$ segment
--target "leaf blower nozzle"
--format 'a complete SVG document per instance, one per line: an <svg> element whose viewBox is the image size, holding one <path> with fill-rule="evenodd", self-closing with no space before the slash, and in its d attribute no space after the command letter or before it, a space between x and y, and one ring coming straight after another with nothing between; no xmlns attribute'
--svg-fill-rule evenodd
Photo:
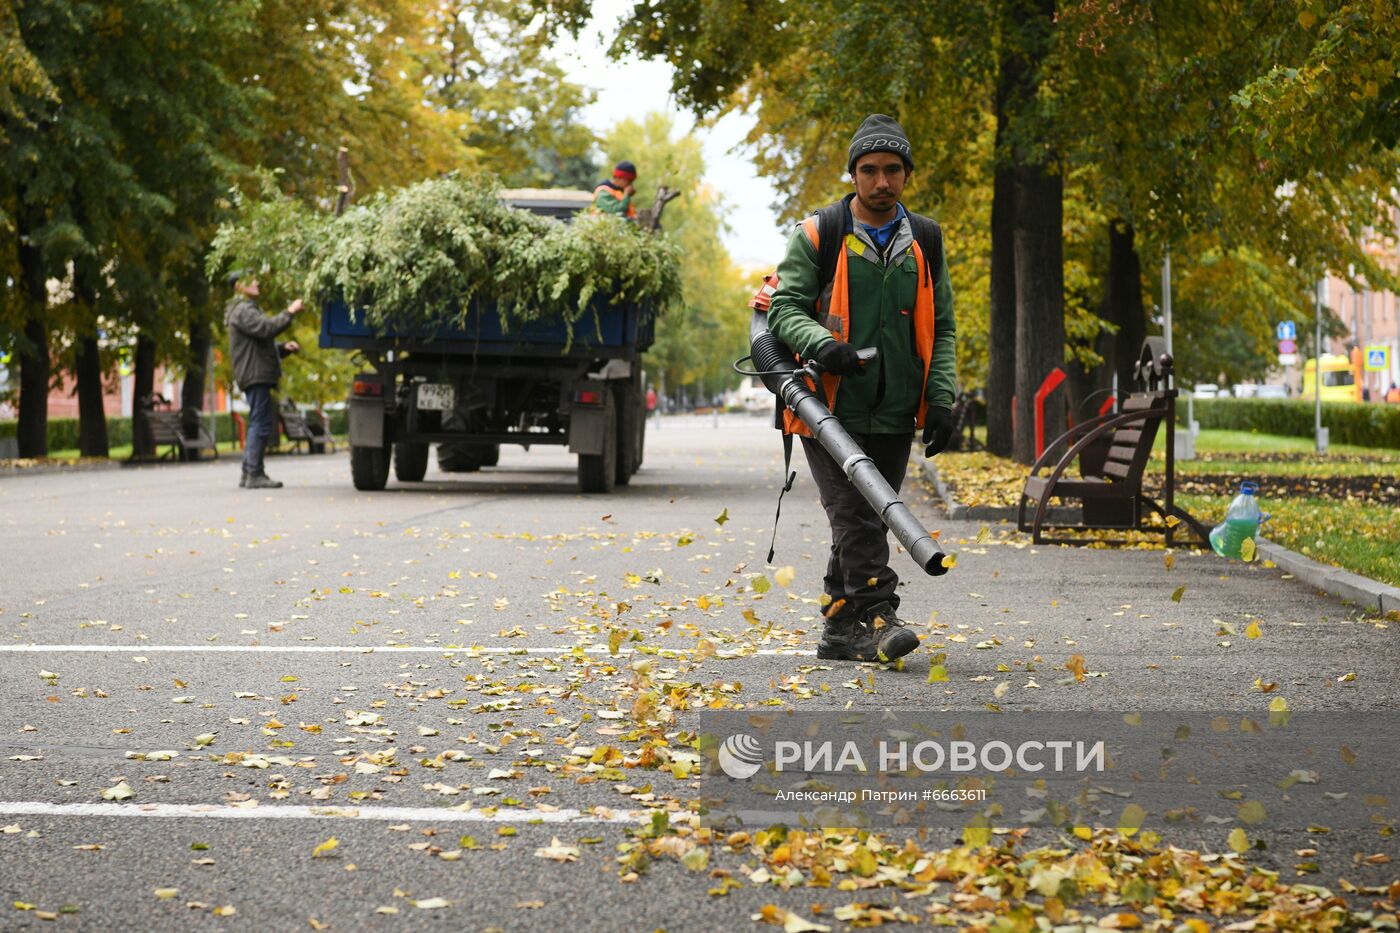
<svg viewBox="0 0 1400 933"><path fill-rule="evenodd" d="M750 357L756 374L811 431L813 436L841 467L848 479L875 511L918 565L928 574L938 576L947 572L946 555L932 535L926 530L880 473L873 461L858 445L809 385L807 378L817 372L815 364L800 366L789 349L767 327L766 309L754 311L750 329ZM874 350L861 350L862 359L874 360Z"/></svg>

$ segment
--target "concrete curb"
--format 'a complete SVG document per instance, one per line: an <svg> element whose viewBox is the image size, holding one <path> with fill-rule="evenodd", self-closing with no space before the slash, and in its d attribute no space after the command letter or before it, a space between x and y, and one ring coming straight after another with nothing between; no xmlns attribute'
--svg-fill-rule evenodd
<svg viewBox="0 0 1400 933"><path fill-rule="evenodd" d="M14 466L8 461L0 460L0 478L32 476L61 473L73 473L92 472L121 469L121 461L99 461L65 464L45 464L41 466L25 467Z"/></svg>
<svg viewBox="0 0 1400 933"><path fill-rule="evenodd" d="M1346 570L1319 562L1262 537L1257 539L1258 553L1281 569L1307 584L1370 611L1378 612L1383 615L1393 612L1400 612L1400 589Z"/></svg>
<svg viewBox="0 0 1400 933"><path fill-rule="evenodd" d="M1272 561L1277 568L1308 585L1365 609L1382 615L1400 611L1400 589L1343 569L1316 561L1260 536L1256 540L1259 557ZM983 506L969 507L956 502L931 460L921 459L920 464L940 499L949 518L955 520L1016 521L1016 508ZM1051 508L1052 519L1073 521L1077 515L1077 510Z"/></svg>

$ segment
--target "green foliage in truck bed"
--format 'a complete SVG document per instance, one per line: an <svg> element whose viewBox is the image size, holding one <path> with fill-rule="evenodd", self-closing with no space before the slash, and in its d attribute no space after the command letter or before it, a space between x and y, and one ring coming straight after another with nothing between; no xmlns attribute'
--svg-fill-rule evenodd
<svg viewBox="0 0 1400 933"><path fill-rule="evenodd" d="M460 321L474 302L494 303L507 330L513 322L578 319L596 295L615 303L648 303L661 310L681 300L679 256L675 245L661 235L650 235L618 217L581 213L569 224L509 207L499 200L496 181L486 176L471 179L444 177L377 194L337 217L284 196L269 184L261 199L240 199L237 219L219 229L208 262L208 272L216 279L237 268L259 272L268 308L298 295L318 304L343 299L377 331Z"/></svg>

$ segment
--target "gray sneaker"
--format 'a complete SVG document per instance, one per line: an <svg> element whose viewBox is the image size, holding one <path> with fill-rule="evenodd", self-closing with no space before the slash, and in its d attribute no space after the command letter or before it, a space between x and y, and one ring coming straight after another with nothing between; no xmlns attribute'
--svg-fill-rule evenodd
<svg viewBox="0 0 1400 933"><path fill-rule="evenodd" d="M272 479L264 473L256 473L254 474L248 474L245 487L251 489L277 489L283 487L283 483Z"/></svg>
<svg viewBox="0 0 1400 933"><path fill-rule="evenodd" d="M910 653L919 646L919 637L895 613L894 608L886 601L871 607L864 613L864 619L869 627L871 639L875 642L877 659L883 662L893 661Z"/></svg>
<svg viewBox="0 0 1400 933"><path fill-rule="evenodd" d="M246 470L242 470L239 486L241 488L246 488L248 484L249 474Z"/></svg>
<svg viewBox="0 0 1400 933"><path fill-rule="evenodd" d="M826 617L823 634L817 648L817 658L825 660L873 661L878 659L878 645L869 626L862 621L854 611L848 610L845 600L837 600L823 613Z"/></svg>

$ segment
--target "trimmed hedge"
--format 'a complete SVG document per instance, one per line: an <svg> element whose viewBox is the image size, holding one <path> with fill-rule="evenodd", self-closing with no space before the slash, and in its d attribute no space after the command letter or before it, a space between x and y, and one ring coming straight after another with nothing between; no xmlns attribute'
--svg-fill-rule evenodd
<svg viewBox="0 0 1400 933"><path fill-rule="evenodd" d="M1285 436L1313 437L1315 401L1292 399L1225 399L1196 399L1193 403L1195 416L1201 428L1246 431ZM1322 424L1329 429L1329 442L1376 448L1400 449L1400 405L1380 403L1341 403L1324 401L1322 405ZM1185 400L1178 400L1178 418L1184 423L1187 411Z"/></svg>
<svg viewBox="0 0 1400 933"><path fill-rule="evenodd" d="M48 449L50 453L79 449L79 418L49 418L47 424ZM132 444L132 426L130 417L108 417L107 422L108 438L111 448ZM229 412L214 415L214 431L216 440L221 443L236 440L236 430ZM343 435L348 432L348 410L342 408L328 411L332 434ZM0 438L17 436L17 420L0 421Z"/></svg>

